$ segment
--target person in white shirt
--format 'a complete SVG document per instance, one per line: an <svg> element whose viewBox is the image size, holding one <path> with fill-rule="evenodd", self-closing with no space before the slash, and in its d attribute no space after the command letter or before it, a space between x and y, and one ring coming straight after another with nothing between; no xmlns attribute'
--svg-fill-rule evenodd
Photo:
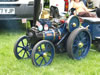
<svg viewBox="0 0 100 75"><path fill-rule="evenodd" d="M96 15L90 13L88 8L86 7L82 1L78 0L73 0L71 3L71 8L75 8L76 9L76 13L75 11L74 15L78 15L82 17L96 17Z"/></svg>

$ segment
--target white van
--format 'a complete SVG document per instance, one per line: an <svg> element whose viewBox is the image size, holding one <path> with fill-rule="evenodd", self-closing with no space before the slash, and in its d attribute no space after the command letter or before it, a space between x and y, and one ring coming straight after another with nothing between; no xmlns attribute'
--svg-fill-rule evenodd
<svg viewBox="0 0 100 75"><path fill-rule="evenodd" d="M20 20L24 18L28 18L26 19L31 20L33 19L33 4L34 0L0 0L0 20Z"/></svg>

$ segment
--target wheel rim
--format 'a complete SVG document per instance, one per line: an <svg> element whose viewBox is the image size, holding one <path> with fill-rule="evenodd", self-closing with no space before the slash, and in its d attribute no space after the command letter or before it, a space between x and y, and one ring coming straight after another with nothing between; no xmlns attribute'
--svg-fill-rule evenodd
<svg viewBox="0 0 100 75"><path fill-rule="evenodd" d="M34 61L37 66L44 66L48 65L52 62L54 55L54 49L52 45L49 43L45 42L43 43L42 43L37 47L34 55L34 60L36 61Z"/></svg>
<svg viewBox="0 0 100 75"><path fill-rule="evenodd" d="M87 55L90 48L91 43L90 39L90 35L87 33L89 32L83 31L79 33L78 33L77 37L74 39L73 46L72 45L73 57L76 59L80 59L86 56Z"/></svg>
<svg viewBox="0 0 100 75"><path fill-rule="evenodd" d="M17 43L16 48L16 52L18 57L22 59L23 57L23 59L30 58L31 54L31 50L29 49L29 45L27 36L25 36L20 39L19 40Z"/></svg>

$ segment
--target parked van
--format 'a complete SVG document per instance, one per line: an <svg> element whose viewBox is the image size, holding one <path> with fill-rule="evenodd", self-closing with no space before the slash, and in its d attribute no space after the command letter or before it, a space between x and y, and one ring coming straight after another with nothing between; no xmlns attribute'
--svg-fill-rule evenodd
<svg viewBox="0 0 100 75"><path fill-rule="evenodd" d="M0 20L19 20L23 18L27 18L28 20L32 20L33 16L32 18L33 12L33 0L0 0Z"/></svg>

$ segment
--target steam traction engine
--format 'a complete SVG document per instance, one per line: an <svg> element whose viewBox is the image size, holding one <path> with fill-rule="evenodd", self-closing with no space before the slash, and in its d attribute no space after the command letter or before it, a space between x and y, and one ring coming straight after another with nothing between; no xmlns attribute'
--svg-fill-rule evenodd
<svg viewBox="0 0 100 75"><path fill-rule="evenodd" d="M48 19L40 19L38 20L39 15L40 11L40 1L42 0L34 0L34 10L33 21L33 25L31 29L26 33L26 35L19 38L15 45L14 49L14 53L17 59L31 58L32 59L32 63L37 66L42 66L49 65L52 61L54 57L55 51L58 52L63 52L67 51L68 54L71 58L76 59L78 60L83 58L87 55L90 48L91 42L91 37L87 27L80 27L80 22L78 17L73 15L68 18L63 19L59 18L53 18L52 20Z"/></svg>

